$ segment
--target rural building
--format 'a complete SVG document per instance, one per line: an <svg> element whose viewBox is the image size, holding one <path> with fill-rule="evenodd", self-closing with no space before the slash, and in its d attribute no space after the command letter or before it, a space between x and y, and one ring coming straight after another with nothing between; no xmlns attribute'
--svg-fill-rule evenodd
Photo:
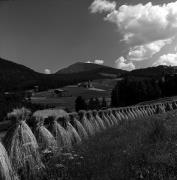
<svg viewBox="0 0 177 180"><path fill-rule="evenodd" d="M55 89L50 91L50 95L52 95L54 97L70 97L71 95L68 91L61 89Z"/></svg>
<svg viewBox="0 0 177 180"><path fill-rule="evenodd" d="M83 82L78 84L78 87L91 88L93 88L93 85L91 81L86 81L88 82Z"/></svg>

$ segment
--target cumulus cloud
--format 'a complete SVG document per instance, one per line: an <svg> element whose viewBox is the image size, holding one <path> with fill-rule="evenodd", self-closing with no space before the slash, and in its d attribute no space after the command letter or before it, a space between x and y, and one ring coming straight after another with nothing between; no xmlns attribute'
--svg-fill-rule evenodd
<svg viewBox="0 0 177 180"><path fill-rule="evenodd" d="M177 54L165 54L167 55L163 55L152 65L155 66L163 65L172 66L177 66Z"/></svg>
<svg viewBox="0 0 177 180"><path fill-rule="evenodd" d="M104 64L104 61L102 60L95 60L94 63L96 64L100 64L100 65Z"/></svg>
<svg viewBox="0 0 177 180"><path fill-rule="evenodd" d="M118 58L115 62L115 66L117 69L121 69L125 70L130 71L135 69L135 65L131 62L129 62L123 57Z"/></svg>
<svg viewBox="0 0 177 180"><path fill-rule="evenodd" d="M84 63L93 63L91 61L87 61Z"/></svg>
<svg viewBox="0 0 177 180"><path fill-rule="evenodd" d="M166 45L170 45L174 40L177 36L177 1L160 5L154 5L150 2L146 4L128 5L123 5L118 8L117 9L116 2L111 2L104 0L95 0L92 4L90 8L92 13L96 13L96 12L100 13L105 12L106 14L104 20L114 23L118 27L118 31L122 34L123 38L122 39L129 47L129 51L127 55L127 59L131 61L139 61L151 58L153 56L157 53L161 52L161 51ZM112 4L111 8L106 8L107 6L103 4ZM96 5L100 1L101 6Z"/></svg>
<svg viewBox="0 0 177 180"><path fill-rule="evenodd" d="M104 60L96 60L92 61L86 61L86 63L90 63L97 64L101 65L104 64Z"/></svg>
<svg viewBox="0 0 177 180"><path fill-rule="evenodd" d="M51 74L51 70L49 69L45 69L44 72L46 74Z"/></svg>
<svg viewBox="0 0 177 180"><path fill-rule="evenodd" d="M109 12L113 11L116 7L116 3L115 2L111 2L106 0L96 0L91 4L90 9L91 13L98 13L96 12L100 13L105 12Z"/></svg>
<svg viewBox="0 0 177 180"><path fill-rule="evenodd" d="M115 9L107 15L105 19L112 22L116 24L123 35L123 40L127 42L128 44L133 45L140 45L150 43L155 41L167 39L171 38L176 35L177 25L177 2L170 3L161 5L154 5L153 6L151 2L144 5L143 4L133 5L135 6L127 5L123 5L117 10Z"/></svg>
<svg viewBox="0 0 177 180"><path fill-rule="evenodd" d="M162 48L166 45L171 43L173 41L170 39L166 39L168 40L161 40L146 44L145 45L135 46L131 48L130 49L129 53L128 54L128 59L134 61L140 61L150 58L155 54L161 51Z"/></svg>

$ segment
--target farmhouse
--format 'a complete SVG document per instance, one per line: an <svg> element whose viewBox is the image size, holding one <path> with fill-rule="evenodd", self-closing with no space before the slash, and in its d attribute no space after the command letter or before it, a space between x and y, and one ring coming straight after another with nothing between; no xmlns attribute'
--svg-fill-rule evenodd
<svg viewBox="0 0 177 180"><path fill-rule="evenodd" d="M72 95L67 91L62 89L55 89L50 92L52 95L52 96L57 97L68 97Z"/></svg>
<svg viewBox="0 0 177 180"><path fill-rule="evenodd" d="M86 81L88 82L83 82L78 84L78 87L91 88L93 88L93 83L92 85L91 81Z"/></svg>

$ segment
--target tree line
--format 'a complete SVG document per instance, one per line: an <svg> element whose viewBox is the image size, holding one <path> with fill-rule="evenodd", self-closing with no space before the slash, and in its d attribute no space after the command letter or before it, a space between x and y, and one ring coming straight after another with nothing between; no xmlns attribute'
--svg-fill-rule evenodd
<svg viewBox="0 0 177 180"><path fill-rule="evenodd" d="M91 98L87 101L81 96L78 96L75 101L75 109L77 112L81 110L97 110L105 108L109 107L108 106L107 102L105 97L100 98L102 99L97 98L99 97Z"/></svg>
<svg viewBox="0 0 177 180"><path fill-rule="evenodd" d="M127 106L136 104L140 102L154 100L160 98L173 96L177 95L177 76L173 75L175 76L166 75L160 79L153 79L139 80L128 78L126 78L122 81L118 82L112 91L111 98L111 106L114 107Z"/></svg>

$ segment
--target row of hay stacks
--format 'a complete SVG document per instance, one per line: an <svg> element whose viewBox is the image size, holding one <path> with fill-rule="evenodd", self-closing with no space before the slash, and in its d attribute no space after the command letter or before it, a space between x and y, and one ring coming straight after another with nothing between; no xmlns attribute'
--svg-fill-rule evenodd
<svg viewBox="0 0 177 180"><path fill-rule="evenodd" d="M96 110L90 111L84 111L69 113L69 114L62 110L57 110L53 109L38 111L31 115L30 111L24 108L20 109L14 109L13 112L9 113L8 117L12 122L12 126L7 133L3 141L4 146L0 142L0 180L19 180L42 179L45 166L45 164L42 160L42 154L47 152L58 153L62 152L62 150L70 150L73 145L81 143L81 141L97 134L98 133L114 126L118 126L120 122L127 122L139 118L146 118L154 115L155 114L160 114L177 108L176 102L168 102L166 103L148 105L134 106L123 108L115 108L97 111Z"/></svg>

